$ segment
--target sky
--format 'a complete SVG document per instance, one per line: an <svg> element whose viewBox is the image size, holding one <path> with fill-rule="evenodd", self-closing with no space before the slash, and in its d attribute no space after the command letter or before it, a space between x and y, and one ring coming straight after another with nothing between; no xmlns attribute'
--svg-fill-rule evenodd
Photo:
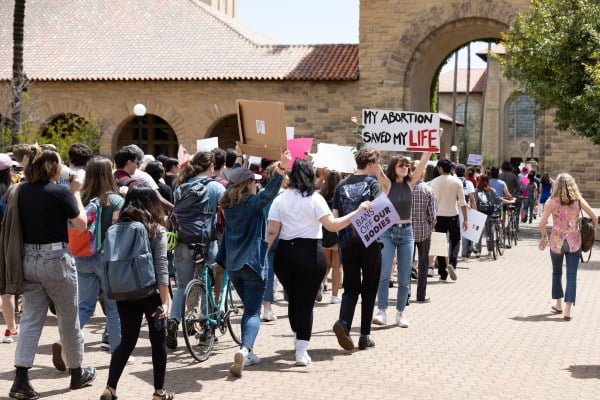
<svg viewBox="0 0 600 400"><path fill-rule="evenodd" d="M359 0L303 0L299 1L287 0L237 0L237 19L245 25L283 44L312 44L335 43L358 43L359 33ZM473 54L488 47L486 43L479 42L472 44L471 68L485 68L486 63ZM466 49L459 52L459 68L467 68L467 53ZM442 69L442 73L454 69L454 58L451 58Z"/></svg>

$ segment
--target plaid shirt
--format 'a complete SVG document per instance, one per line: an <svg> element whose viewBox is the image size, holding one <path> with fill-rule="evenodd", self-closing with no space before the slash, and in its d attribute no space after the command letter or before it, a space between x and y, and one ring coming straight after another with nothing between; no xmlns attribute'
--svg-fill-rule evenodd
<svg viewBox="0 0 600 400"><path fill-rule="evenodd" d="M412 196L412 224L415 242L421 242L431 237L432 227L435 224L437 212L437 201L435 193L423 180L419 180L413 189Z"/></svg>

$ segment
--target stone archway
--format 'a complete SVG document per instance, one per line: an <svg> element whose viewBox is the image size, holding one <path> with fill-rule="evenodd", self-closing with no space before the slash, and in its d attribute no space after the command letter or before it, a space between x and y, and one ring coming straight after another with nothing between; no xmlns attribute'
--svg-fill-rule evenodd
<svg viewBox="0 0 600 400"><path fill-rule="evenodd" d="M235 148L236 143L239 139L239 131L237 118L237 114L231 114L222 117L216 121L207 131L206 137L219 137L219 147L223 149L231 148Z"/></svg>
<svg viewBox="0 0 600 400"><path fill-rule="evenodd" d="M174 130L167 121L156 115L152 114L147 114L137 121L136 117L131 118L122 125L116 136L116 148L131 144L136 144L141 147L144 152L155 156L162 154L172 157L176 157L178 146L178 140Z"/></svg>

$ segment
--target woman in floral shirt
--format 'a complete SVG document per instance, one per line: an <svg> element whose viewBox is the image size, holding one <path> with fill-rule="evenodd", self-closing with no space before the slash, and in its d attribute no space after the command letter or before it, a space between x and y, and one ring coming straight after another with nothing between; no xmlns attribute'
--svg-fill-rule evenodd
<svg viewBox="0 0 600 400"><path fill-rule="evenodd" d="M563 172L557 178L555 188L550 199L546 202L540 222L541 240L538 248L543 251L546 246L550 245L550 254L553 267L552 292L552 298L556 300L556 304L552 308L552 312L559 314L563 313L562 302L563 295L565 300L564 317L567 321L571 320L571 306L575 303L577 271L581 252L581 239L579 225L580 209L586 212L592 219L596 231L598 227L598 217L581 195L572 176ZM563 294L562 281L562 270L563 258L566 258L567 277L566 282L566 292ZM553 223L549 240L546 229L546 225L550 215L552 215Z"/></svg>

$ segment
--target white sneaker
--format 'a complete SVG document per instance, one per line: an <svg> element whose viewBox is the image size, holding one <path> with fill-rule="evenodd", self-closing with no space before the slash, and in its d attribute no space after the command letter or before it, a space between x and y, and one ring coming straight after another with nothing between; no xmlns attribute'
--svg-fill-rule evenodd
<svg viewBox="0 0 600 400"><path fill-rule="evenodd" d="M249 352L244 363L244 367L248 367L249 366L259 364L261 361L261 359L252 352Z"/></svg>
<svg viewBox="0 0 600 400"><path fill-rule="evenodd" d="M277 317L272 309L268 309L263 312L262 321L268 322L277 320Z"/></svg>
<svg viewBox="0 0 600 400"><path fill-rule="evenodd" d="M378 325L384 326L387 325L387 318L385 310L381 309L379 309L378 313L373 317L372 322L373 324Z"/></svg>
<svg viewBox="0 0 600 400"><path fill-rule="evenodd" d="M131 365L135 363L135 357L131 356L130 355L127 361L127 365Z"/></svg>
<svg viewBox="0 0 600 400"><path fill-rule="evenodd" d="M453 266L449 264L447 264L447 271L450 277L453 281L455 281L457 280L457 276L455 270Z"/></svg>
<svg viewBox="0 0 600 400"><path fill-rule="evenodd" d="M396 322L399 327L404 328L408 328L409 326L409 322L404 313L405 312L398 311L396 315Z"/></svg>
<svg viewBox="0 0 600 400"><path fill-rule="evenodd" d="M337 296L333 295L331 297L331 304L340 304L341 302L341 296Z"/></svg>
<svg viewBox="0 0 600 400"><path fill-rule="evenodd" d="M296 359L295 365L298 366L306 366L312 362L311 358L308 354L306 350L302 351L298 350L297 349L295 353Z"/></svg>
<svg viewBox="0 0 600 400"><path fill-rule="evenodd" d="M431 267L429 267L428 270L428 277L433 277L434 275L434 269Z"/></svg>
<svg viewBox="0 0 600 400"><path fill-rule="evenodd" d="M230 368L230 372L233 376L240 377L242 376L242 372L247 358L249 353L247 348L243 347L236 352L234 356L234 363Z"/></svg>

